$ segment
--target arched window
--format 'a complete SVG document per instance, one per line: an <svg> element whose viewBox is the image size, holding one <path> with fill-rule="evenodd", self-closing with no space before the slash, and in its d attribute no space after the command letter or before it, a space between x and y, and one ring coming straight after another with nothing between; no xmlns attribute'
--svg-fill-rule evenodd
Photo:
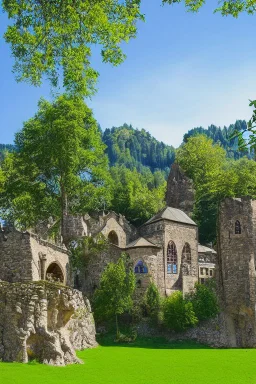
<svg viewBox="0 0 256 384"><path fill-rule="evenodd" d="M170 274L177 274L177 250L174 242L172 241L170 241L167 248L167 273Z"/></svg>
<svg viewBox="0 0 256 384"><path fill-rule="evenodd" d="M182 262L184 262L190 264L191 264L191 249L189 244L187 243L186 242L183 248L182 255Z"/></svg>
<svg viewBox="0 0 256 384"><path fill-rule="evenodd" d="M236 220L235 225L235 234L241 234L241 225L239 220Z"/></svg>
<svg viewBox="0 0 256 384"><path fill-rule="evenodd" d="M134 272L137 273L143 274L148 273L148 269L146 265L142 262L144 261L139 260L134 269Z"/></svg>
<svg viewBox="0 0 256 384"><path fill-rule="evenodd" d="M48 267L46 273L46 280L54 282L59 282L63 283L64 282L64 278L63 273L60 267L57 263L51 263Z"/></svg>
<svg viewBox="0 0 256 384"><path fill-rule="evenodd" d="M118 247L119 243L118 237L115 231L113 229L108 235L108 239L111 244L116 245L117 245Z"/></svg>

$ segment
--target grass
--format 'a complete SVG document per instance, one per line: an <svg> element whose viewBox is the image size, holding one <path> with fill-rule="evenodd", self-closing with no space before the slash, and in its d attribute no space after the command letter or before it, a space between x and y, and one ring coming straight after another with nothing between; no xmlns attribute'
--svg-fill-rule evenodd
<svg viewBox="0 0 256 384"><path fill-rule="evenodd" d="M141 339L130 345L116 345L109 339L101 340L101 346L95 349L78 352L78 356L85 361L85 365L75 365L64 367L53 367L37 364L0 363L0 384L105 384L205 384L221 383L230 384L239 384L256 383L256 349L214 349L191 342L177 342L169 344L162 339Z"/></svg>

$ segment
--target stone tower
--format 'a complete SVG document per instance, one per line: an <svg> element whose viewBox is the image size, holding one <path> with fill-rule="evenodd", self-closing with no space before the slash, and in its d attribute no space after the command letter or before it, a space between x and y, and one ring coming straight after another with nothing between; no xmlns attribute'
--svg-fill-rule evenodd
<svg viewBox="0 0 256 384"><path fill-rule="evenodd" d="M171 168L170 173L168 179L167 185L166 202L168 206L179 209L183 211L191 218L195 197L194 199L195 192L193 186L192 180L187 177L182 171L178 164L174 163Z"/></svg>
<svg viewBox="0 0 256 384"><path fill-rule="evenodd" d="M218 224L218 263L217 280L220 291L221 305L225 312L230 338L231 345L241 347L252 347L256 345L255 328L255 306L256 302L255 289L255 267L256 245L256 201L251 200L248 196L243 198L228 198L224 200L220 206Z"/></svg>

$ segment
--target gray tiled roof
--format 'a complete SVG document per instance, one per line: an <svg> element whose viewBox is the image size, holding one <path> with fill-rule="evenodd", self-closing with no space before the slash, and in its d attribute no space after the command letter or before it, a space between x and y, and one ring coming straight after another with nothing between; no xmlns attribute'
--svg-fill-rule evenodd
<svg viewBox="0 0 256 384"><path fill-rule="evenodd" d="M204 246L200 244L198 244L198 251L199 253L203 253L210 252L214 254L218 254L217 253L214 249Z"/></svg>
<svg viewBox="0 0 256 384"><path fill-rule="evenodd" d="M145 223L144 225L147 224L163 219L192 225L196 226L196 223L188 216L182 211L178 209L170 207L166 207L163 209Z"/></svg>
<svg viewBox="0 0 256 384"><path fill-rule="evenodd" d="M127 245L126 248L141 247L155 247L159 248L158 246L150 242L144 238L142 237L139 238L132 242Z"/></svg>

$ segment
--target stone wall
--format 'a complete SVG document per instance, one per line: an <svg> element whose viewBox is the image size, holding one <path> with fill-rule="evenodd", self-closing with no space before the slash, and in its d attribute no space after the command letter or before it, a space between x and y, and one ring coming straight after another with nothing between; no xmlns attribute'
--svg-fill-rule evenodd
<svg viewBox="0 0 256 384"><path fill-rule="evenodd" d="M54 245L44 240L40 239L34 235L30 235L30 245L32 253L32 278L31 280L35 281L47 278L46 274L49 267L53 264L57 264L61 270L64 278L63 283L65 284L72 285L71 280L69 264L69 258L67 250ZM45 271L44 276L41 275L41 261L42 255L44 255L45 263L44 269Z"/></svg>
<svg viewBox="0 0 256 384"><path fill-rule="evenodd" d="M166 202L168 206L179 209L185 212L189 216L191 217L193 209L195 198L195 193L192 181L187 177L185 175L180 168L179 165L174 163L171 168L167 183Z"/></svg>
<svg viewBox="0 0 256 384"><path fill-rule="evenodd" d="M165 295L164 284L164 271L163 256L163 252L161 248L146 246L148 247L138 247L127 249L127 254L128 252L134 267L140 259L143 263L143 264L147 266L148 270L148 274L140 273L135 274L138 282L139 280L141 284L141 288L147 288L151 280L157 286L161 294ZM138 284L138 289L140 286Z"/></svg>
<svg viewBox="0 0 256 384"><path fill-rule="evenodd" d="M78 280L79 280L78 284L80 289L90 298L94 294L95 289L99 287L100 279L101 276L108 263L112 262L116 262L119 258L123 250L116 246L111 245L104 251L100 252L96 255L92 256L91 255L87 256L86 264L85 268L81 270L78 276Z"/></svg>
<svg viewBox="0 0 256 384"><path fill-rule="evenodd" d="M234 336L234 344L243 347L255 346L255 306L256 302L255 287L255 254L256 250L255 233L256 203L248 198L235 199L229 198L222 203L219 210L218 229L218 265L216 269L217 282L222 305L230 319L229 324L231 330ZM237 219L241 227L241 233L235 233L235 227Z"/></svg>
<svg viewBox="0 0 256 384"><path fill-rule="evenodd" d="M0 360L7 361L14 361L26 363L31 359L35 359L43 363L54 365L63 365L80 362L75 353L75 349L79 349L90 348L96 346L95 335L95 328L90 306L89 301L83 298L81 292L66 287L62 285L47 282L27 283L14 283L0 282Z"/></svg>
<svg viewBox="0 0 256 384"><path fill-rule="evenodd" d="M69 274L69 259L67 250L42 239L38 236L27 232L22 233L13 228L0 233L0 280L12 282L33 281L41 280L46 278L47 268L54 263L58 265L62 272L63 276L63 282L68 284L70 283ZM44 274L42 270L41 258L44 258Z"/></svg>
<svg viewBox="0 0 256 384"><path fill-rule="evenodd" d="M167 294L171 294L174 290L179 289L186 293L194 289L194 285L198 280L198 248L197 227L192 225L188 225L180 223L164 221L165 230L164 253L165 262L166 290ZM174 242L177 248L178 266L177 274L167 274L167 248L170 241ZM186 243L189 244L191 252L191 263L188 265L184 265L182 261L182 252L184 247Z"/></svg>
<svg viewBox="0 0 256 384"><path fill-rule="evenodd" d="M107 239L108 237L108 236L113 230L116 234L118 239L118 243L117 245L122 248L125 248L127 243L127 237L125 232L123 228L120 224L121 223L117 222L115 218L111 217L109 219L104 222L104 226L101 232Z"/></svg>
<svg viewBox="0 0 256 384"><path fill-rule="evenodd" d="M8 229L0 234L0 280L8 281L10 282L27 281L32 280L32 251L30 245L30 235L27 233L22 233L12 228Z"/></svg>

